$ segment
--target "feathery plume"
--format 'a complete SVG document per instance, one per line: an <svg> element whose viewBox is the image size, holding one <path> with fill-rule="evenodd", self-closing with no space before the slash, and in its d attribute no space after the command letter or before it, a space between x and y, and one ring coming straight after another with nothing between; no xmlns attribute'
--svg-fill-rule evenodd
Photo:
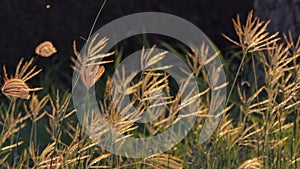
<svg viewBox="0 0 300 169"><path fill-rule="evenodd" d="M107 44L108 39L106 38L101 39L100 41L95 44L94 43L98 35L97 35L91 40L91 44L89 45L87 50L88 50L86 55L81 56L81 54L77 52L75 40L73 43L73 47L74 53L77 59L79 64L76 64L76 59L72 57L71 59L74 64L75 65L71 67L80 74L81 79L83 83L87 89L91 88L101 77L105 71L105 67L100 64L110 63L112 61L98 61L98 62L95 60L110 56L114 54L114 52L109 53L105 54L99 54L104 48Z"/></svg>
<svg viewBox="0 0 300 169"><path fill-rule="evenodd" d="M14 77L8 77L5 66L3 67L4 75L4 83L1 88L2 93L7 97L11 99L12 98L30 99L30 92L33 91L37 91L43 89L41 88L31 88L26 84L26 80L27 81L41 72L41 69L37 70L35 65L32 69L28 70L31 65L32 65L34 58L32 58L29 62L25 62L21 69L21 66L23 61L23 57L19 63L16 69L16 71Z"/></svg>
<svg viewBox="0 0 300 169"><path fill-rule="evenodd" d="M277 38L278 32L270 36L269 37L269 32L265 31L270 21L264 22L266 21L262 21L257 17L253 18L252 20L253 14L253 10L249 12L245 25L242 25L240 20L240 16L238 14L236 20L233 20L234 27L237 35L239 39L238 41L235 41L223 34L224 37L231 42L238 46L242 47L243 51L251 53L252 52L262 51L268 49L270 44L271 44L281 39Z"/></svg>

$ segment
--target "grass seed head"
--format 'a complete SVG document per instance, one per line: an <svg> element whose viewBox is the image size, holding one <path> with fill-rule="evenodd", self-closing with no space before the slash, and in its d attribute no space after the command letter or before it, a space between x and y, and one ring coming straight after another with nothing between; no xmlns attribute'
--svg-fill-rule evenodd
<svg viewBox="0 0 300 169"><path fill-rule="evenodd" d="M4 73L4 83L1 88L2 93L7 97L11 99L12 98L30 99L30 92L33 91L37 91L43 89L41 88L30 88L26 83L26 81L37 75L37 74L41 72L41 68L40 70L36 70L36 66L35 65L32 69L28 70L31 65L32 65L34 57L29 62L25 62L25 63L21 68L21 66L23 62L23 58L22 58L19 63L16 69L15 76L8 77L5 66L3 67Z"/></svg>
<svg viewBox="0 0 300 169"><path fill-rule="evenodd" d="M232 40L232 39L225 35L223 35L226 39L238 46L242 47L243 51L246 52L253 52L262 51L268 49L270 44L271 44L281 39L277 37L278 33L278 32L270 36L266 29L270 21L264 22L266 21L260 21L259 17L255 17L252 20L253 16L253 11L250 11L247 18L246 23L245 25L242 25L240 20L240 16L238 14L236 20L233 20L234 27L239 40L237 41Z"/></svg>
<svg viewBox="0 0 300 169"><path fill-rule="evenodd" d="M57 51L53 44L51 44L53 43L49 41L45 41L43 42L36 47L35 52L36 54L41 56L44 57L49 57L56 53L57 53Z"/></svg>
<svg viewBox="0 0 300 169"><path fill-rule="evenodd" d="M97 61L98 59L102 59L106 57L110 56L114 54L114 52L109 53L105 53L105 54L101 53L107 44L108 39L106 38L101 39L99 42L95 42L98 36L97 34L91 41L92 42L88 43L87 52L82 54L77 51L75 40L73 43L73 48L76 58L71 58L71 59L74 64L74 66L72 66L73 69L79 73L80 73L81 79L86 88L88 89L95 85L95 84L101 77L104 74L105 70L104 66L101 65L112 62L110 61ZM76 59L78 60L78 64L76 63Z"/></svg>

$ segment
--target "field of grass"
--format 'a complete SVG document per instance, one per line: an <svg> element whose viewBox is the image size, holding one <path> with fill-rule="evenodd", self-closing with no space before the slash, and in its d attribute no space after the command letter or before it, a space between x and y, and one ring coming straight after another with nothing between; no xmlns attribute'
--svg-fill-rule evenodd
<svg viewBox="0 0 300 169"><path fill-rule="evenodd" d="M94 85L99 97L97 101L103 116L114 129L127 137L150 137L161 133L177 122L178 114L182 108L180 103L186 103L174 81L166 71L167 67L161 67L141 72L133 77L133 80L119 79L122 83L130 86L126 91L137 111L130 114L131 120L123 117L125 109L120 110L114 105L111 91L112 83L111 73L124 58L123 53L124 48L118 49L110 53L100 53L103 48L109 40L104 38L89 50L93 53L87 57L81 56L74 41L74 56L70 59L75 63L78 58L80 64L67 65L59 64L55 47L50 43L41 44L36 50L37 56L29 60L21 60L15 68L7 68L4 64L1 79L0 128L0 168L124 168L207 168L211 169L226 168L252 169L261 168L300 168L300 38L293 40L290 32L286 34L281 33L269 34L266 29L269 22L263 21L249 13L246 23L241 23L239 16L232 21L237 37L224 37L234 45L222 59L228 82L221 87L227 87L226 107L221 113L222 119L214 134L201 144L198 140L204 121L207 117L211 102L209 77L204 67L206 61L198 59L200 54L204 58L214 57L208 55L206 44L190 50L178 47L173 47L163 42L159 43L171 52L177 54L189 66L197 80L201 95L186 97L189 103L200 105L200 110L188 113L186 117L197 117L196 122L185 138L170 150L164 153L142 158L132 158L113 154L101 147L83 132L72 103L72 89L62 81L56 83L55 76L62 77L63 72L73 70L79 73L78 81L88 92ZM164 101L162 112L154 122L141 125L137 123L142 111L161 106L160 102L154 102L149 106L149 100L153 98ZM155 64L165 57L166 53L155 53L151 50L142 52L141 62L147 65ZM108 131L106 127L100 123L94 126L91 124L89 129L100 137ZM94 114L96 110L86 109L86 114ZM63 79L71 83L70 76ZM120 97L118 102L123 102L124 98ZM105 61L96 61L103 57ZM120 140L122 146L122 136Z"/></svg>

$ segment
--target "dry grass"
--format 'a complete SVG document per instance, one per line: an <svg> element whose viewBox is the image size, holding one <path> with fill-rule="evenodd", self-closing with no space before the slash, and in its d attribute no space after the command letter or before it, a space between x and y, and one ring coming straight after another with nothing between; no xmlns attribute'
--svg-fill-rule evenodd
<svg viewBox="0 0 300 169"><path fill-rule="evenodd" d="M202 144L197 142L212 102L222 102L222 100L212 100L210 94L210 80L204 67L220 54L218 52L208 57L208 46L204 44L198 48L192 48L191 53L185 54L185 60L195 76L201 90L197 96L190 95L193 91L184 96L180 90L173 92L174 87L171 82L170 76L166 71L172 65L150 68L165 58L167 53L154 53L155 46L147 51L143 47L140 63L145 70L140 73L136 72L126 78L122 75L127 73L125 68L116 69L116 78L107 77L103 98L98 100L100 111L105 119L119 134L115 141L121 144L126 137L149 137L159 134L186 117L197 117L196 123L186 137L172 149L162 154L156 154L149 157L137 159L112 154L100 147L84 133L75 115L76 110L71 105L71 94L57 89L53 94L40 95L38 91L43 88L30 88L27 81L38 75L40 71L36 66L31 67L34 62L34 58L22 65L23 59L18 63L14 76L9 77L4 65L4 82L1 88L2 94L9 98L8 102L2 101L0 107L0 163L2 168L159 168L237 168L242 169L255 168L300 168L300 162L300 91L300 68L299 64L300 50L300 35L298 41L293 41L291 34L284 35L284 42L279 41L278 33L269 36L266 29L269 22L260 21L251 11L244 26L241 22L239 16L233 22L235 30L239 40L235 41L224 35L231 42L242 49L241 63L232 84L227 101L227 107L217 115L224 115L218 128L208 140ZM74 64L73 69L79 73L77 81L83 84L87 91L101 81L105 71L104 64L111 62L101 60L115 53L102 53L108 41L107 37L97 41L99 35L95 35L81 53L78 53L74 42L74 53L77 58L71 58ZM89 122L87 118L83 118L83 123L89 124L88 131L100 138L109 131L107 126L103 123L98 110L94 109L87 109L85 113L91 115L93 123ZM157 118L151 123L147 123L142 126L137 123L144 117L146 110L153 113L146 114L150 118ZM189 113L179 116L179 111L190 105L200 105L200 110L189 109ZM117 99L113 101L113 94L125 88L129 86ZM252 79L238 78L238 74L250 74L254 74ZM250 70L246 69L248 65L244 58L253 61L250 65ZM185 89L190 78L178 88ZM212 81L217 81L219 77L215 73ZM123 106L127 97L131 98L129 103ZM219 67L214 67L212 72L218 72ZM220 88L226 87L228 83L215 87ZM135 110L129 113L130 106L134 106ZM114 80L118 85L111 85Z"/></svg>
<svg viewBox="0 0 300 169"><path fill-rule="evenodd" d="M41 68L40 70L35 70L37 66L35 66L31 69L28 71L34 60L34 58L32 58L29 62L25 62L25 64L21 67L23 60L24 59L21 59L16 69L15 74L14 76L8 77L5 66L3 66L4 76L4 83L1 88L2 93L6 96L11 99L14 98L29 99L30 97L30 93L28 92L41 90L43 88L28 88L30 87L26 84L26 80L27 81L35 76L41 72Z"/></svg>

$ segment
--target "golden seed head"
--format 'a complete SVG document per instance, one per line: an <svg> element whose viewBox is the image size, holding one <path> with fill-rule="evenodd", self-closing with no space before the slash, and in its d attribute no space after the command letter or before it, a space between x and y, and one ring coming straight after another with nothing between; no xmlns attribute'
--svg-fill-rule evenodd
<svg viewBox="0 0 300 169"><path fill-rule="evenodd" d="M262 51L268 49L270 44L271 44L281 39L277 37L278 33L278 32L270 36L266 29L270 21L264 22L266 21L260 21L260 19L256 17L255 16L253 20L253 11L250 11L247 18L245 26L241 24L239 15L238 15L236 20L233 20L233 24L237 35L239 39L238 41L235 41L225 35L223 35L226 39L238 46L242 47L243 51L247 52L251 52Z"/></svg>
<svg viewBox="0 0 300 169"><path fill-rule="evenodd" d="M26 81L37 75L41 70L41 69L36 71L36 66L29 70L28 69L31 65L32 64L34 59L32 58L29 62L25 62L25 64L21 67L23 61L23 57L19 63L16 69L15 75L10 77L8 77L5 66L3 67L4 75L4 83L1 88L2 93L7 97L11 99L12 98L30 99L30 91L37 91L43 89L41 88L29 88L29 87L26 83Z"/></svg>
<svg viewBox="0 0 300 169"><path fill-rule="evenodd" d="M30 89L26 83L23 80L15 78L10 79L6 80L1 88L2 93L7 97L9 98L13 98L14 97L24 99L28 99L30 98L30 94L29 93Z"/></svg>
<svg viewBox="0 0 300 169"><path fill-rule="evenodd" d="M98 61L98 59L102 59L106 57L111 56L115 53L114 52L108 53L101 53L107 44L108 39L104 37L100 41L96 41L98 34L91 40L91 42L87 48L87 53L81 54L77 51L75 40L73 43L73 48L76 58L72 57L71 59L74 64L73 69L79 73L80 73L80 78L87 89L88 89L95 85L95 84L101 77L104 74L105 70L104 66L101 65L112 62L113 61ZM76 59L78 60L78 64L76 64Z"/></svg>
<svg viewBox="0 0 300 169"><path fill-rule="evenodd" d="M55 47L53 46L52 42L48 41L46 41L40 44L36 47L35 52L36 54L41 56L44 57L49 57L56 53L57 51Z"/></svg>
<svg viewBox="0 0 300 169"><path fill-rule="evenodd" d="M105 70L104 66L96 65L95 66L91 66L85 67L87 66L82 66L81 71L81 73L85 75L86 76L81 76L81 78L84 84L88 89L90 88L98 81L105 71Z"/></svg>

